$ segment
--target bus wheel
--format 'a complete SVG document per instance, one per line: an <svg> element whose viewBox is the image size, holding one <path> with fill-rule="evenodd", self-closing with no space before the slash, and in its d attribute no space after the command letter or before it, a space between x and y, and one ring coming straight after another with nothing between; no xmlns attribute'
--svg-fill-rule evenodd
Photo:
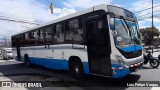
<svg viewBox="0 0 160 90"><path fill-rule="evenodd" d="M26 66L31 66L30 61L28 55L25 55L25 62Z"/></svg>
<svg viewBox="0 0 160 90"><path fill-rule="evenodd" d="M82 61L71 61L70 63L69 70L72 76L74 76L74 78L79 79L83 79L84 77L84 73L83 66L81 62Z"/></svg>
<svg viewBox="0 0 160 90"><path fill-rule="evenodd" d="M3 57L4 60L7 60L5 59L7 58Z"/></svg>

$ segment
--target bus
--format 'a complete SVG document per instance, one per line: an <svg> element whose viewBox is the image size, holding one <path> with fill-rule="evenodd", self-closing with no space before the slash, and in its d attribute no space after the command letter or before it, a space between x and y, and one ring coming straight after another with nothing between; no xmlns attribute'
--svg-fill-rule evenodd
<svg viewBox="0 0 160 90"><path fill-rule="evenodd" d="M14 56L17 61L22 61L28 66L34 64L43 66L50 69L61 70L68 70L76 78L82 78L86 74L101 76L115 78L121 78L129 74L138 70L142 67L144 59L142 52L141 35L139 31L139 26L135 14L130 11L120 7L104 4L100 4L102 5L97 5L87 9L59 18L49 22L24 31L18 33L12 36L12 44Z"/></svg>

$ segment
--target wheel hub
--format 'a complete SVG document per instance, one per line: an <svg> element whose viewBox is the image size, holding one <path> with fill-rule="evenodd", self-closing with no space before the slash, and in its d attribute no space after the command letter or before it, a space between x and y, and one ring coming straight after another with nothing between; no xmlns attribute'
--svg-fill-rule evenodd
<svg viewBox="0 0 160 90"><path fill-rule="evenodd" d="M153 64L155 67L157 64L157 63L154 59Z"/></svg>
<svg viewBox="0 0 160 90"><path fill-rule="evenodd" d="M76 73L79 73L79 69L76 67L75 69Z"/></svg>

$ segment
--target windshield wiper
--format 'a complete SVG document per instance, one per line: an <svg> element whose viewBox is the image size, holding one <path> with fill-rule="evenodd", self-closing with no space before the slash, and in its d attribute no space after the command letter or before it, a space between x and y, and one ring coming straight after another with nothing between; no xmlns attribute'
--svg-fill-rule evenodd
<svg viewBox="0 0 160 90"><path fill-rule="evenodd" d="M134 42L134 46L136 42L135 40L135 36L132 28L132 31L131 29L128 25L126 21L123 16L121 16L119 17L123 20L127 27L129 31L129 34L131 38L131 42L132 40ZM133 38L132 39L132 37L133 37Z"/></svg>
<svg viewBox="0 0 160 90"><path fill-rule="evenodd" d="M135 39L136 38L131 35L134 33L130 31L132 31L130 27L128 25L126 21L123 16L121 16L119 17L123 20L127 27L128 28L131 39L131 41L135 42L134 43L134 47L136 43ZM136 46L135 49L136 51ZM131 38L133 37L133 39Z"/></svg>
<svg viewBox="0 0 160 90"><path fill-rule="evenodd" d="M136 34L134 29L132 28L131 27L132 30L131 35L132 33L133 41L137 44L141 43L140 42L140 40L135 36Z"/></svg>
<svg viewBox="0 0 160 90"><path fill-rule="evenodd" d="M130 36L132 37L131 30L123 16L121 16L119 17L123 20L127 27L129 31ZM131 37L131 39L132 39L132 38Z"/></svg>

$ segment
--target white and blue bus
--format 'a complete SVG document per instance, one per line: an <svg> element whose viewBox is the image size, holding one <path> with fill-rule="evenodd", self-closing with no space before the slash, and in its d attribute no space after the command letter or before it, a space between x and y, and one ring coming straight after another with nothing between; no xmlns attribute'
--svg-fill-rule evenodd
<svg viewBox="0 0 160 90"><path fill-rule="evenodd" d="M12 40L13 52L15 57L17 61L21 61L28 65L34 64L41 65L48 68L52 69L61 70L68 70L77 78L81 78L84 74L88 74L116 78L121 78L127 75L132 72L136 71L142 67L144 59L143 58L141 40L141 36L139 30L138 23L135 14L123 8L118 7L110 5L105 5L101 4L103 5L98 5L79 12L62 17L49 22L27 30L12 36Z"/></svg>

